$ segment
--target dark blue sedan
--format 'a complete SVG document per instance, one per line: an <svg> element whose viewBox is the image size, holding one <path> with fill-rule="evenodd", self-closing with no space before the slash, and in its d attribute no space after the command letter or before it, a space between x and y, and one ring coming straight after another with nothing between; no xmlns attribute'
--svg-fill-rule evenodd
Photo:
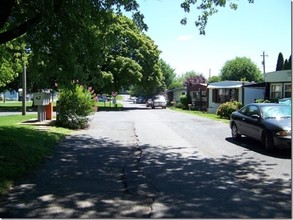
<svg viewBox="0 0 293 220"><path fill-rule="evenodd" d="M232 113L230 117L230 125L232 137L238 141L242 135L255 139L262 142L268 152L273 151L275 147L284 148L291 148L291 106L282 104L274 103L252 103L245 106L239 110Z"/></svg>

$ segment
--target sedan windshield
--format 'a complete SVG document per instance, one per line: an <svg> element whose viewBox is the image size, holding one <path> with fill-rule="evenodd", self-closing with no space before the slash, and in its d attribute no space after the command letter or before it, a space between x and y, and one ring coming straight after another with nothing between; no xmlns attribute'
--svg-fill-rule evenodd
<svg viewBox="0 0 293 220"><path fill-rule="evenodd" d="M286 118L291 117L291 106L287 105L282 105L278 106L264 106L261 108L263 113L263 117L266 118Z"/></svg>
<svg viewBox="0 0 293 220"><path fill-rule="evenodd" d="M162 96L156 96L154 99L154 101L160 101L164 102L165 100L166 99Z"/></svg>

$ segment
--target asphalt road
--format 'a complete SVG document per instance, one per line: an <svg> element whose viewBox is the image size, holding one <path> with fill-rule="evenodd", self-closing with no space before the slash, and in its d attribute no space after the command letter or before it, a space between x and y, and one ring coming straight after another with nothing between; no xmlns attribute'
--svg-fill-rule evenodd
<svg viewBox="0 0 293 220"><path fill-rule="evenodd" d="M8 195L0 199L0 217L61 218L119 218L127 217L150 218L291 218L291 153L283 150L273 154L267 154L258 142L245 138L240 142L234 142L231 138L229 126L224 123L163 109L146 109L144 105L125 103L127 110L118 112L97 112L92 118L90 129L77 132L73 135L67 138L58 146L56 154L34 173L26 178L19 181Z"/></svg>

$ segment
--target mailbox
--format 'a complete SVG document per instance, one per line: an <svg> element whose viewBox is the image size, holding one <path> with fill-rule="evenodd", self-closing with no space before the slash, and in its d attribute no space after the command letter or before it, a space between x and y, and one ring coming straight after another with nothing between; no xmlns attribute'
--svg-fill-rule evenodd
<svg viewBox="0 0 293 220"><path fill-rule="evenodd" d="M38 113L38 121L42 121L46 120L46 110L45 106L46 106L50 104L50 93L34 93L33 95L34 105L38 106L37 107Z"/></svg>
<svg viewBox="0 0 293 220"><path fill-rule="evenodd" d="M50 94L48 93L34 93L33 96L34 101L34 105L39 106L45 106L49 104L50 102Z"/></svg>

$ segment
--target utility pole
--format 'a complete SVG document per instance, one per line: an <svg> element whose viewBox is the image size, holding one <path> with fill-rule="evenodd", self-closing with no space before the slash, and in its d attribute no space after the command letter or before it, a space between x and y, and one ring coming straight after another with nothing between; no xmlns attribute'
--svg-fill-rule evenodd
<svg viewBox="0 0 293 220"><path fill-rule="evenodd" d="M24 48L26 49L22 52L23 66L22 83L23 90L22 99L22 115L26 115L26 100L27 96L26 98L27 92L27 69L26 64L27 60L27 56L30 52L31 51L30 48Z"/></svg>
<svg viewBox="0 0 293 220"><path fill-rule="evenodd" d="M22 85L23 88L21 89L23 89L22 94L22 115L26 115L26 64L24 60L23 63L23 70Z"/></svg>
<svg viewBox="0 0 293 220"><path fill-rule="evenodd" d="M265 57L269 55L264 54L266 53L265 52L264 50L262 55L259 55L263 57L262 66L263 64L263 74L265 74Z"/></svg>

